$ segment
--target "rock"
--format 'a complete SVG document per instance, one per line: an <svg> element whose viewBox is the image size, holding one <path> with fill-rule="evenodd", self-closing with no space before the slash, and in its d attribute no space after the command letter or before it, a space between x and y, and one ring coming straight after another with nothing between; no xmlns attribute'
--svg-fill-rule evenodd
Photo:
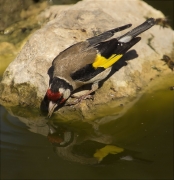
<svg viewBox="0 0 174 180"><path fill-rule="evenodd" d="M32 10L32 5L37 6L38 6L33 0L29 0L25 1L21 0L16 0L13 4L11 0L0 0L0 13L1 11L0 18L0 31L4 30L6 28L12 24L17 22L24 18L26 18L30 11L31 12ZM37 12L38 11L41 9L37 8Z"/></svg>
<svg viewBox="0 0 174 180"><path fill-rule="evenodd" d="M42 23L38 18L38 13L39 13L48 7L48 3L45 1L46 2L41 2L35 3L32 1L25 1L25 2L17 0L14 4L9 4L12 2L8 0L4 2L0 0L0 4L1 4L2 2L2 6L0 5L0 8L4 7L2 12L1 9L0 11L3 15L0 22L0 65L1 63L0 70L0 78L1 78L4 71L6 69L10 62L12 62L24 45L29 37L29 35L41 27L41 25L48 19L42 19ZM19 16L17 19L17 15ZM1 24L5 23L5 25ZM5 17L8 16L8 18Z"/></svg>
<svg viewBox="0 0 174 180"><path fill-rule="evenodd" d="M16 3L12 3L11 0L0 0L0 10L1 14L0 23L0 30L3 30L10 25L15 22L19 21L21 19L20 14L22 10L22 9L26 9L30 5L32 4L32 0L27 1L17 0L14 2ZM9 15L13 14L13 16L11 16Z"/></svg>
<svg viewBox="0 0 174 180"><path fill-rule="evenodd" d="M130 23L132 23L134 27L144 22L146 17L161 18L165 16L144 2L139 0L132 1L129 4L127 0L117 1L95 1L85 0L61 10L58 5L59 13L56 15L56 6L54 6L54 11L50 8L52 12L50 20L47 24L33 34L30 38L14 61L9 65L4 74L0 86L0 103L4 105L13 106L19 105L39 108L44 106L43 100L47 89L49 85L49 81L48 70L51 66L53 60L59 53L73 44L99 34L107 30ZM162 28L157 25L140 35L143 39L129 51L115 67L116 72L102 84L101 88L95 92L94 100L86 100L77 105L70 107L65 106L56 112L58 118L64 120L73 120L82 119L87 121L99 118L109 114L119 114L123 110L122 105L128 105L145 87L149 85L152 79L156 79L157 76L171 73L171 70L160 60L164 54L171 56L173 49L173 41L174 33L172 29L168 28ZM115 34L119 36L127 31ZM45 17L50 13L46 11ZM40 17L44 17L43 13Z"/></svg>
<svg viewBox="0 0 174 180"><path fill-rule="evenodd" d="M47 20L47 22L52 20L56 18L61 12L70 9L68 8L72 6L70 5L62 5L56 6L58 5L51 5L53 6L49 6L49 8L46 8L45 11L41 12L37 17L38 21L42 24L43 21L45 24L45 20Z"/></svg>

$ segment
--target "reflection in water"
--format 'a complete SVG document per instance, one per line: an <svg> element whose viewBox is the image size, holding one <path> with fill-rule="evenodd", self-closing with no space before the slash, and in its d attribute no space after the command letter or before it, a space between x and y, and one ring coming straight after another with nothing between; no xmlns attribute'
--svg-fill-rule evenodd
<svg viewBox="0 0 174 180"><path fill-rule="evenodd" d="M2 127L1 132L2 138L1 147L4 152L10 157L16 155L16 159L22 152L22 146L27 146L24 144L28 144L28 138L22 135L29 132L27 131L29 130L35 133L40 134L47 137L48 141L52 144L54 152L60 157L69 161L75 162L83 164L107 164L114 163L119 160L124 160L128 161L139 160L133 156L136 156L137 152L126 150L122 148L112 144L112 137L99 132L95 133L91 136L86 134L81 136L81 134L72 131L70 127L65 127L67 125L58 123L48 122L44 119L41 118L40 120L34 121L24 118L18 116L19 120L16 118L8 114L2 106L1 108L1 113L3 114L1 124L2 122ZM142 159L141 162L151 162ZM27 148L33 148L32 146Z"/></svg>
<svg viewBox="0 0 174 180"><path fill-rule="evenodd" d="M56 125L52 123L48 123L49 129L48 139L52 144L54 148L54 150L60 157L64 158L69 161L72 161L77 162L83 164L100 164L98 163L104 164L113 163L119 160L132 161L134 160L137 161L149 163L153 161L132 157L137 154L137 152L126 150L117 146L113 145L106 145L110 143L104 142L103 134L101 137L93 137L93 139L88 138L84 138L84 139L78 142L78 140L77 140L79 136L78 134L71 131L61 125Z"/></svg>
<svg viewBox="0 0 174 180"><path fill-rule="evenodd" d="M47 135L49 141L55 146L61 147L65 147L72 143L74 139L74 133L71 131L59 125L55 126L54 124L48 123L49 128L49 132L48 137Z"/></svg>

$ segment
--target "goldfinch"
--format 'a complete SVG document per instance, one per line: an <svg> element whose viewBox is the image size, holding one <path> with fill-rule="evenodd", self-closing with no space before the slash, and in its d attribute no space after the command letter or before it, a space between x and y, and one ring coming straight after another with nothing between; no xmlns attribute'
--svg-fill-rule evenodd
<svg viewBox="0 0 174 180"><path fill-rule="evenodd" d="M91 90L86 94L80 97L79 99L84 99L91 93L98 89L98 83L102 80L107 77L111 70L113 65L133 46L141 40L141 38L136 36L150 28L155 24L155 19L149 18L143 23L132 30L121 36L116 38L111 38L115 33L129 28L132 24L128 24L105 32L97 36L90 38L85 41L80 42L73 45L63 51L54 59L52 64L53 70L53 77L49 87L46 93L46 96L49 102L48 112L48 117L50 117L57 106L63 105L68 98L72 95L73 91L82 86L86 84L92 84Z"/></svg>

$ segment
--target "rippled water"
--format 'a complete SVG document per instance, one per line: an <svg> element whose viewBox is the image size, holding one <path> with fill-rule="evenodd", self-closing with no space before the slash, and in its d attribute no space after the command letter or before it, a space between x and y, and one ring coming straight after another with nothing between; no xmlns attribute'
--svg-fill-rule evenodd
<svg viewBox="0 0 174 180"><path fill-rule="evenodd" d="M46 137L46 130L38 130L39 134L30 132L31 124L27 124L25 121L21 122L18 118L11 116L1 105L1 179L58 179L107 179L111 178L118 179L173 179L173 133L174 91L169 90L169 87L174 81L173 75L167 82L163 81L161 85L154 88L154 90L143 95L137 103L123 116L116 120L101 126L99 129L99 133L98 137L105 135L112 137L112 145L120 147L124 149L124 153L119 153L115 155L111 154L104 158L101 163L93 165L84 165L61 157L60 154L56 154L55 150ZM87 157L86 153L90 154L90 147L94 148L93 144L96 148L100 148L104 145L88 138L84 138L82 145L75 147L79 152L78 156ZM84 124L81 128L82 134L78 131L78 137L84 137L84 130L88 136L91 129L91 127ZM38 127L41 128L46 128L43 124ZM66 147L62 153L66 153ZM68 125L64 124L65 128Z"/></svg>

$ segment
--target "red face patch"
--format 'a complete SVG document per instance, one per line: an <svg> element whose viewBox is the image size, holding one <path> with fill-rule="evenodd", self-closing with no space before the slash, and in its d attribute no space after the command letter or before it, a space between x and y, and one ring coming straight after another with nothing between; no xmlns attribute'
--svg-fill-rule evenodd
<svg viewBox="0 0 174 180"><path fill-rule="evenodd" d="M48 89L46 94L48 98L50 101L54 101L54 102L61 98L62 95L58 92L52 92L51 89Z"/></svg>
<svg viewBox="0 0 174 180"><path fill-rule="evenodd" d="M58 143L58 144L64 141L63 139L56 134L48 134L47 139L48 137L49 142L54 143L52 144L57 143Z"/></svg>

